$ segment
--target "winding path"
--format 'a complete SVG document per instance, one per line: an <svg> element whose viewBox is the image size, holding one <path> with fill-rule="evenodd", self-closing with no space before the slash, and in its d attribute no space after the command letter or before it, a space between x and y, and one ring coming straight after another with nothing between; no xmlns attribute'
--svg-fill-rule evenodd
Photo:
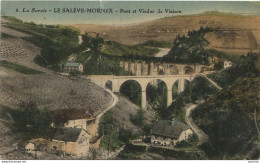
<svg viewBox="0 0 260 163"><path fill-rule="evenodd" d="M187 123L191 128L197 135L199 139L199 143L196 145L198 146L202 145L204 143L209 139L208 135L207 135L194 123L192 118L191 115L192 111L199 105L197 104L193 104L186 109L185 119ZM197 74L204 77L215 86L218 90L222 90L222 88L215 82L209 78L204 74ZM204 100L200 102L199 103L199 104L204 102Z"/></svg>
<svg viewBox="0 0 260 163"><path fill-rule="evenodd" d="M215 82L206 76L205 74L201 73L197 75L205 77L210 83L212 83L218 90L222 90L222 88Z"/></svg>
<svg viewBox="0 0 260 163"><path fill-rule="evenodd" d="M193 110L194 109L196 108L198 104L193 104L186 109L185 119L187 123L196 134L197 135L199 139L199 143L196 145L198 146L202 145L204 143L208 140L208 135L207 135L194 123L192 119L191 114ZM205 102L203 101L199 102L201 103Z"/></svg>
<svg viewBox="0 0 260 163"><path fill-rule="evenodd" d="M159 50L159 52L155 54L155 57L163 57L163 56L168 54L171 49L169 48L158 48Z"/></svg>
<svg viewBox="0 0 260 163"><path fill-rule="evenodd" d="M96 116L95 123L96 126L94 131L92 131L91 135L99 134L98 133L99 123L100 119L105 113L116 105L118 101L119 101L117 96L110 90L109 89L105 89L109 94L110 92L111 97L112 95L112 100L113 100L111 104L104 110L99 114Z"/></svg>

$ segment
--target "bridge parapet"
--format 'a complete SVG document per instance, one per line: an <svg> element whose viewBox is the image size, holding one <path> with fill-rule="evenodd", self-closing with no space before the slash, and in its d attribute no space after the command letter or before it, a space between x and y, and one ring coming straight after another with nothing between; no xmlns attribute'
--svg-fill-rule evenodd
<svg viewBox="0 0 260 163"><path fill-rule="evenodd" d="M199 73L203 71L204 70L203 67L209 67L205 65L187 64L165 63L155 62L135 61L122 61L121 60L120 65L124 70L128 71L134 75L141 76L145 76L164 75L177 75L188 74Z"/></svg>
<svg viewBox="0 0 260 163"><path fill-rule="evenodd" d="M123 76L103 75L94 75L88 76L89 79L96 84L104 88L106 88L108 83L112 84L110 89L114 92L120 92L120 89L123 83L130 80L136 81L141 87L142 95L142 107L145 108L146 106L146 89L149 83L155 80L160 80L164 82L166 84L168 93L167 100L168 107L171 104L172 100L172 87L174 83L178 81L178 93L180 93L184 90L184 86L185 80L192 81L196 75L197 74L191 74L187 75L165 75L145 76Z"/></svg>

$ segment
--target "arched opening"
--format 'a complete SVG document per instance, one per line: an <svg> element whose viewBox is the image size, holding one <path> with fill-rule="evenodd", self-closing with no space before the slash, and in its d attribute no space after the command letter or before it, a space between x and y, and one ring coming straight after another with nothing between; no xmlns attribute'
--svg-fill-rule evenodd
<svg viewBox="0 0 260 163"><path fill-rule="evenodd" d="M158 75L165 75L165 71L163 66L162 65L158 65Z"/></svg>
<svg viewBox="0 0 260 163"><path fill-rule="evenodd" d="M164 81L157 79L158 80L154 80L149 83L148 84L146 88L146 93L147 97L146 98L148 103L154 110L158 112L158 113L161 117L165 117L165 110L167 110L167 94L168 92L166 83Z"/></svg>
<svg viewBox="0 0 260 163"><path fill-rule="evenodd" d="M207 67L201 67L200 72L201 73L205 72L207 69Z"/></svg>
<svg viewBox="0 0 260 163"><path fill-rule="evenodd" d="M172 99L175 99L179 94L187 89L190 90L188 89L192 86L189 84L191 84L189 80L185 79L180 79L176 81L175 81L173 85L172 86Z"/></svg>
<svg viewBox="0 0 260 163"><path fill-rule="evenodd" d="M185 66L187 67L184 67L184 74L193 74L194 72L193 68L189 66Z"/></svg>
<svg viewBox="0 0 260 163"><path fill-rule="evenodd" d="M170 75L178 75L179 73L179 71L176 65L170 65L169 67L170 71Z"/></svg>
<svg viewBox="0 0 260 163"><path fill-rule="evenodd" d="M174 99L178 96L179 92L178 90L179 80L177 80L177 82L176 80L172 86L172 99Z"/></svg>
<svg viewBox="0 0 260 163"><path fill-rule="evenodd" d="M137 81L133 80L128 80L126 81L120 86L120 90L119 90L121 94L127 98L132 102L137 105L141 106L141 90L142 92L141 86Z"/></svg>
<svg viewBox="0 0 260 163"><path fill-rule="evenodd" d="M105 88L111 90L113 89L112 81L108 80L105 84Z"/></svg>

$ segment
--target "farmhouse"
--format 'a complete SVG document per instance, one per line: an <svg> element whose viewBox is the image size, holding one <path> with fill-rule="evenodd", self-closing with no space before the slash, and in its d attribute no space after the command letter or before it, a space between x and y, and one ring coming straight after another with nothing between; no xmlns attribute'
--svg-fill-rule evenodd
<svg viewBox="0 0 260 163"><path fill-rule="evenodd" d="M154 125L151 131L151 143L157 145L168 146L172 146L176 145L176 143L181 141L183 140L187 140L189 136L193 134L193 133L189 126L188 126L181 122L175 121L165 120L161 120Z"/></svg>
<svg viewBox="0 0 260 163"><path fill-rule="evenodd" d="M95 118L93 118L93 111L89 109L90 110L78 109L63 109L61 110L56 110L52 112L53 118L54 116L54 121L52 125L54 127L60 126L62 127L81 128L85 130L87 130L87 127L95 122Z"/></svg>
<svg viewBox="0 0 260 163"><path fill-rule="evenodd" d="M70 61L66 62L64 69L65 72L70 72L74 70L81 72L83 72L83 65L80 63L78 63L73 61Z"/></svg>
<svg viewBox="0 0 260 163"><path fill-rule="evenodd" d="M41 155L41 152L39 151L46 150L48 147L48 145L50 141L42 138L36 138L38 139L33 139L29 141L27 145L25 147L25 151L29 154L37 156Z"/></svg>
<svg viewBox="0 0 260 163"><path fill-rule="evenodd" d="M79 156L86 156L88 153L89 147L89 143L90 135L86 130L78 128L74 128L60 127L61 128L57 128L57 132L56 132L54 137L49 145L52 150L62 151L66 154L69 154Z"/></svg>
<svg viewBox="0 0 260 163"><path fill-rule="evenodd" d="M232 62L227 60L225 61L224 62L224 69L228 68L232 66Z"/></svg>

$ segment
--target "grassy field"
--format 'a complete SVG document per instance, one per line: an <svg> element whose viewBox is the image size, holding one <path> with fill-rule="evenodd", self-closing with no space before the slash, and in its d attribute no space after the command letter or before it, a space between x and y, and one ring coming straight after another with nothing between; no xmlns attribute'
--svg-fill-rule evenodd
<svg viewBox="0 0 260 163"><path fill-rule="evenodd" d="M6 33L1 32L0 38L2 39L13 38L15 37L13 36L12 36Z"/></svg>
<svg viewBox="0 0 260 163"><path fill-rule="evenodd" d="M151 45L151 40L156 41L173 42L174 38L178 35L187 35L188 31L196 30L201 27L209 27L215 29L219 28L218 31L209 33L204 36L210 43L209 48L213 48L217 50L222 51L229 53L233 53L238 55L245 54L251 50L255 51L259 50L259 41L260 37L259 32L259 24L260 16L255 15L249 16L240 15L229 13L216 12L207 12L199 14L180 16L167 17L146 22L125 26L93 25L95 24L79 24L71 25L79 29L83 32L92 32L99 33L101 37L107 40L114 41L122 44L129 45L147 44L146 42ZM257 43L256 46L252 46L253 42L251 38L255 39ZM167 44L162 46L168 46Z"/></svg>
<svg viewBox="0 0 260 163"><path fill-rule="evenodd" d="M22 38L27 41L41 48L42 48L41 53L36 59L37 63L43 66L47 66L51 65L52 66L60 64L62 61L66 60L69 55L77 51L79 45L78 40L79 31L72 27L69 27L57 25L50 25L36 24L32 22L28 23L17 19L13 17L3 17L8 20L7 27L24 33L30 34L32 36L22 37Z"/></svg>
<svg viewBox="0 0 260 163"><path fill-rule="evenodd" d="M22 65L21 65L14 63L9 62L4 60L1 60L0 63L0 67L4 67L8 69L12 70L25 74L42 74L43 72L29 68Z"/></svg>
<svg viewBox="0 0 260 163"><path fill-rule="evenodd" d="M159 50L158 48L145 45L141 45L129 46L121 44L115 42L111 42L109 41L104 45L104 49L103 47L102 52L106 54L119 56L128 55L132 55L149 56L155 56L153 55L159 52Z"/></svg>

